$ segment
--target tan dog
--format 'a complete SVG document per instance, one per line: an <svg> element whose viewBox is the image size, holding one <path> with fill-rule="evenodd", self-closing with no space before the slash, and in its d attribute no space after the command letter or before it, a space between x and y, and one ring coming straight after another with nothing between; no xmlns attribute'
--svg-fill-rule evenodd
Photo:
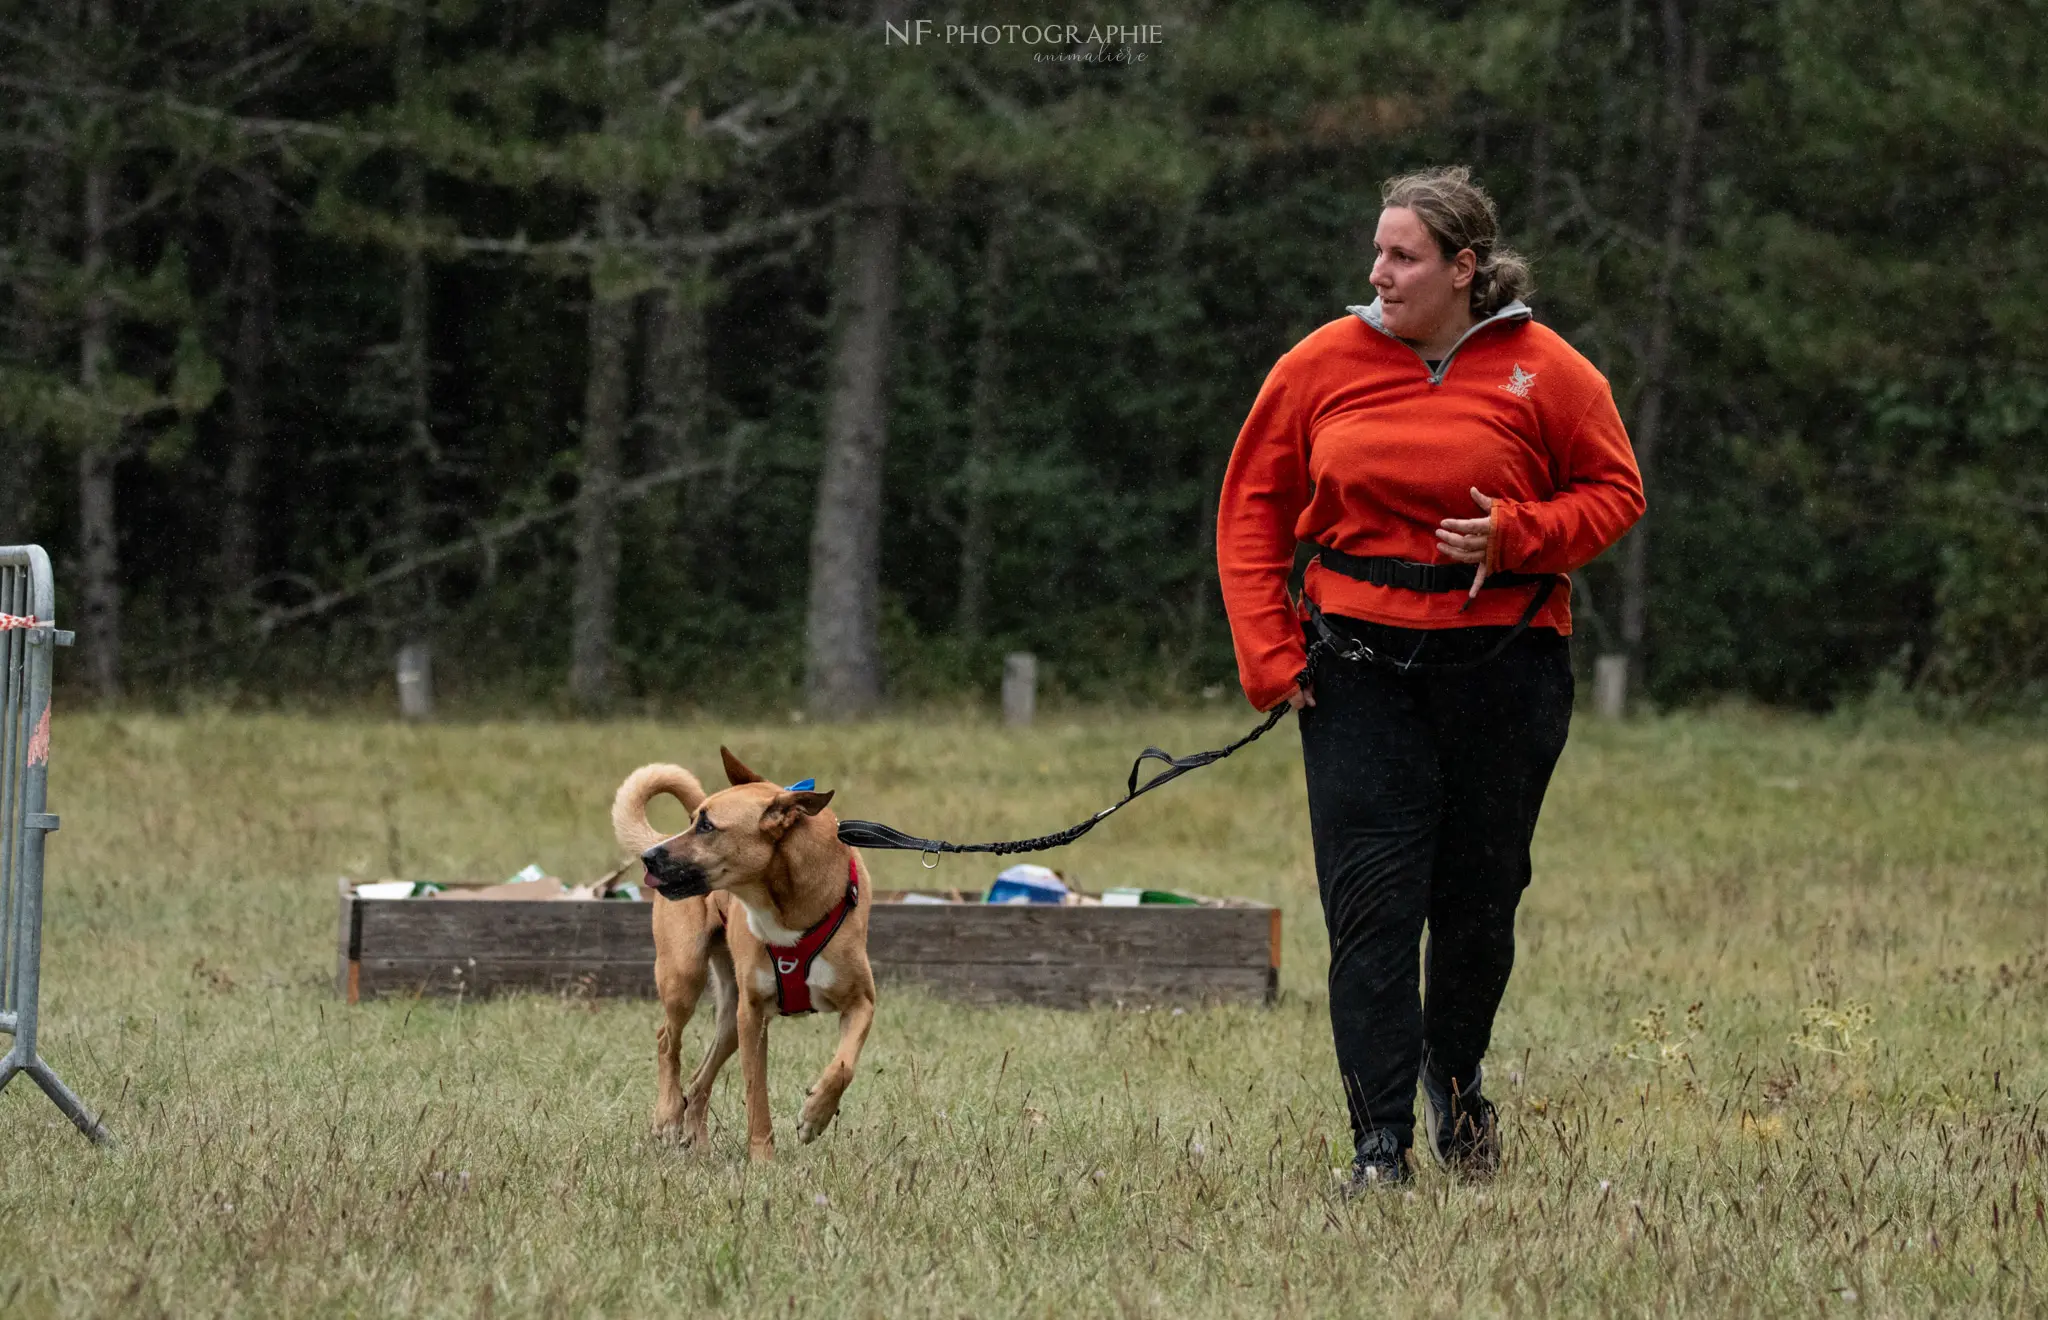
<svg viewBox="0 0 2048 1320"><path fill-rule="evenodd" d="M800 1110L797 1138L809 1143L829 1126L851 1081L874 1015L874 984L866 952L871 885L856 851L839 841L828 792L790 791L766 782L720 748L731 788L707 796L694 775L678 766L652 763L629 774L616 793L612 814L618 843L642 855L654 888L655 975L665 1017L657 1037L657 1093L652 1125L657 1136L700 1149L707 1143L706 1107L717 1072L736 1050L741 1052L750 1156L772 1159L774 1140L767 1085L766 1030L780 1004L772 945L795 945L806 932L831 918L858 876L859 901L846 911L803 977L813 1003L841 1014L838 1048ZM717 1011L713 1042L685 1090L680 1077L680 1038L709 979ZM666 791L693 813L689 829L667 837L648 824L647 803Z"/></svg>

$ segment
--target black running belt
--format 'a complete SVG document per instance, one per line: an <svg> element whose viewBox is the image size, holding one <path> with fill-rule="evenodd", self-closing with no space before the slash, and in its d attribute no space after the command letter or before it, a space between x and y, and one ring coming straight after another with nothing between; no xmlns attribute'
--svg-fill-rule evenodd
<svg viewBox="0 0 2048 1320"><path fill-rule="evenodd" d="M1316 635L1310 654L1311 668L1304 673L1303 682L1310 678L1318 649L1338 659L1370 663L1406 674L1448 674L1469 672L1493 661L1526 630L1551 596L1561 575L1541 575L1538 579L1541 583L1517 620L1483 655L1471 660L1447 662L1419 662L1420 653L1435 634L1430 631L1421 631L1412 653L1404 660L1380 654L1360 638L1343 638L1330 625L1321 609L1312 601L1307 603L1308 622Z"/></svg>
<svg viewBox="0 0 2048 1320"><path fill-rule="evenodd" d="M1357 556L1317 544L1317 559L1327 568L1343 576L1373 585L1437 594L1470 590L1477 570L1475 565L1454 563L1427 563L1384 556ZM1480 590L1536 585L1551 579L1551 575L1501 571L1489 573Z"/></svg>

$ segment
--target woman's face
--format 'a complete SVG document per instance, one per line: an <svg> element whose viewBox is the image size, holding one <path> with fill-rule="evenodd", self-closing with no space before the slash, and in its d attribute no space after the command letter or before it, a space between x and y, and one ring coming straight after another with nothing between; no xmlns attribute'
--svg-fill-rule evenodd
<svg viewBox="0 0 2048 1320"><path fill-rule="evenodd" d="M1469 314L1469 290L1477 259L1471 249L1464 249L1451 258L1444 257L1435 238L1412 209L1391 206L1381 213L1374 238L1375 260L1370 280L1381 298L1383 327L1400 338L1428 341L1451 326L1461 329Z"/></svg>

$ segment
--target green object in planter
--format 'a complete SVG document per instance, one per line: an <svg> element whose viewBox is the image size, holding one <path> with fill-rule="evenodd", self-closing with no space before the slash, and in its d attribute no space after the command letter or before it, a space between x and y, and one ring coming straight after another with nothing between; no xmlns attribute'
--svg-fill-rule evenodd
<svg viewBox="0 0 2048 1320"><path fill-rule="evenodd" d="M1181 906L1199 906L1199 900L1173 891L1122 887L1105 890L1101 900L1105 906L1172 905Z"/></svg>

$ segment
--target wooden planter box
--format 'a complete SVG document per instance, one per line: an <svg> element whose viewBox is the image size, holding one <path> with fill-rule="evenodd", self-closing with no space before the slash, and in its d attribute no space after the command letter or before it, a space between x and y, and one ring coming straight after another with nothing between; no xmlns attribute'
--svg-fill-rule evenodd
<svg viewBox="0 0 2048 1320"><path fill-rule="evenodd" d="M1219 907L905 904L885 890L871 912L869 955L880 984L919 982L951 998L982 1004L1016 1003L1060 1007L1271 1001L1280 963L1281 911L1262 905ZM510 991L651 998L655 994L650 907L646 901L453 902L430 899L362 899L346 893L341 897L338 990L350 1002L387 995L487 995Z"/></svg>

